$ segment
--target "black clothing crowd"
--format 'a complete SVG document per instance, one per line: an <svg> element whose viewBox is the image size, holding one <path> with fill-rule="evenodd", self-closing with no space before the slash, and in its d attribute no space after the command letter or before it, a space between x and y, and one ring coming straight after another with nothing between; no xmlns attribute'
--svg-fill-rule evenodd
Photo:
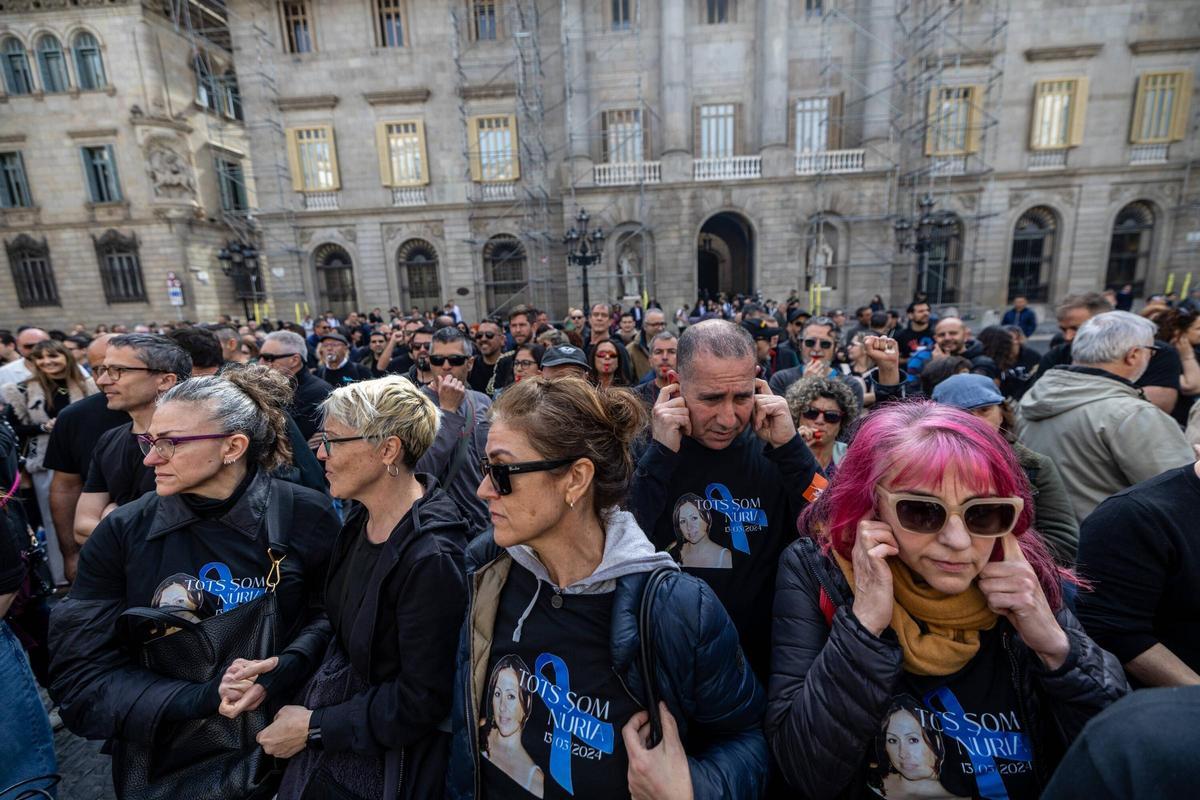
<svg viewBox="0 0 1200 800"><path fill-rule="evenodd" d="M106 743L118 798L320 798L1165 797L1186 791L1200 687L1200 541L1187 521L1199 501L1200 308L1150 298L1135 316L1125 296L1073 295L1052 309L1059 328L1045 355L1033 350L1039 320L1023 299L982 330L919 297L901 311L876 298L850 315L740 297L702 298L669 314L654 303L573 309L560 321L527 306L469 325L453 302L430 314L360 313L287 323L138 326L134 331L0 331L0 689L11 705L0 725L0 799L56 795L54 728Z"/></svg>

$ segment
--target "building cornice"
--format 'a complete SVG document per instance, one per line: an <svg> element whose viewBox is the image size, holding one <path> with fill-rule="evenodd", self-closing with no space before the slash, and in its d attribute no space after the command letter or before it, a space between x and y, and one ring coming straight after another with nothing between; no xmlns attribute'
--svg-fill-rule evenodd
<svg viewBox="0 0 1200 800"><path fill-rule="evenodd" d="M373 106L384 105L420 104L426 102L431 97L431 91L427 88L420 87L416 88L362 93L367 103Z"/></svg>
<svg viewBox="0 0 1200 800"><path fill-rule="evenodd" d="M0 144L20 144L25 142L27 137L26 134L17 133L19 134L12 134L0 135Z"/></svg>
<svg viewBox="0 0 1200 800"><path fill-rule="evenodd" d="M1135 54L1170 53L1200 50L1200 37L1192 37L1190 38L1162 39L1139 40L1128 43L1129 49Z"/></svg>
<svg viewBox="0 0 1200 800"><path fill-rule="evenodd" d="M148 116L131 114L130 121L134 127L164 128L174 130L185 133L189 133L193 132L193 127L185 121L156 116Z"/></svg>
<svg viewBox="0 0 1200 800"><path fill-rule="evenodd" d="M314 96L279 97L276 102L278 107L281 111L312 110L317 109L332 109L337 106L339 99L336 95L312 95Z"/></svg>
<svg viewBox="0 0 1200 800"><path fill-rule="evenodd" d="M104 7L132 5L132 0L8 0L4 5L5 13L22 13L48 11L77 11L82 8L95 7Z"/></svg>
<svg viewBox="0 0 1200 800"><path fill-rule="evenodd" d="M995 57L995 51L968 51L964 52L952 52L926 57L925 63L928 68L934 68L939 66L956 67L973 67L990 65Z"/></svg>
<svg viewBox="0 0 1200 800"><path fill-rule="evenodd" d="M512 97L516 95L516 83L508 82L506 83L492 83L480 85L467 85L460 88L458 94L465 100L479 100Z"/></svg>
<svg viewBox="0 0 1200 800"><path fill-rule="evenodd" d="M1103 43L1085 44L1028 49L1024 51L1025 59L1030 62L1045 61L1089 59L1095 57L1103 49Z"/></svg>
<svg viewBox="0 0 1200 800"><path fill-rule="evenodd" d="M67 134L70 138L75 139L112 138L116 137L118 133L117 128L94 128L72 131L68 131Z"/></svg>

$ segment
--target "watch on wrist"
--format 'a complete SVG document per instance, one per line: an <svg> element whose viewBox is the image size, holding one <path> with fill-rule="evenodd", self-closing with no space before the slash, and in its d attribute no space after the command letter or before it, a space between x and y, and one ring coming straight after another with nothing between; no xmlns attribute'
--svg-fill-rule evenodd
<svg viewBox="0 0 1200 800"><path fill-rule="evenodd" d="M323 750L323 742L321 728L319 725L309 728L306 740L306 748L316 750Z"/></svg>

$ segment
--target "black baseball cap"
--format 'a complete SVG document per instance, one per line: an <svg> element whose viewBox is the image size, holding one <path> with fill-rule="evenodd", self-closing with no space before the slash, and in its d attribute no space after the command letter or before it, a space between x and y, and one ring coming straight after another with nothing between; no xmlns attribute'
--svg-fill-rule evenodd
<svg viewBox="0 0 1200 800"><path fill-rule="evenodd" d="M559 345L550 348L546 351L541 362L542 368L566 365L578 366L590 370L590 366L583 350L572 345Z"/></svg>
<svg viewBox="0 0 1200 800"><path fill-rule="evenodd" d="M812 316L810 312L801 308L792 308L787 315L787 323L791 323L800 318L808 319Z"/></svg>
<svg viewBox="0 0 1200 800"><path fill-rule="evenodd" d="M742 327L749 332L755 340L767 340L781 334L781 330L766 319L761 319L757 320L746 320L741 323Z"/></svg>

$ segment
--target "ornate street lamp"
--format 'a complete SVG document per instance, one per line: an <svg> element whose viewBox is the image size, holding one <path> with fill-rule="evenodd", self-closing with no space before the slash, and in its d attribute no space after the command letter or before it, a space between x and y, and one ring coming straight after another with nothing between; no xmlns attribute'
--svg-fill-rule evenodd
<svg viewBox="0 0 1200 800"><path fill-rule="evenodd" d="M564 236L563 243L568 248L567 257L570 264L581 267L582 275L583 302L585 313L590 313L589 291L587 270L600 260L605 236L601 228L597 228L589 234L588 230L589 216L582 207L575 218L578 227L572 226Z"/></svg>
<svg viewBox="0 0 1200 800"><path fill-rule="evenodd" d="M259 254L253 246L236 240L231 240L218 252L217 258L221 263L222 274L233 278L236 296L243 301L244 313L246 320L251 319L250 302L256 303L262 298L261 281L259 266Z"/></svg>
<svg viewBox="0 0 1200 800"><path fill-rule="evenodd" d="M900 218L895 221L894 227L898 249L902 252L907 250L917 253L918 263L919 291L925 295L928 285L928 269L929 253L935 242L942 240L957 223L957 216L951 212L943 210L934 210L936 202L931 195L925 194L918 202L919 215L916 219ZM939 282L939 288L943 285Z"/></svg>

